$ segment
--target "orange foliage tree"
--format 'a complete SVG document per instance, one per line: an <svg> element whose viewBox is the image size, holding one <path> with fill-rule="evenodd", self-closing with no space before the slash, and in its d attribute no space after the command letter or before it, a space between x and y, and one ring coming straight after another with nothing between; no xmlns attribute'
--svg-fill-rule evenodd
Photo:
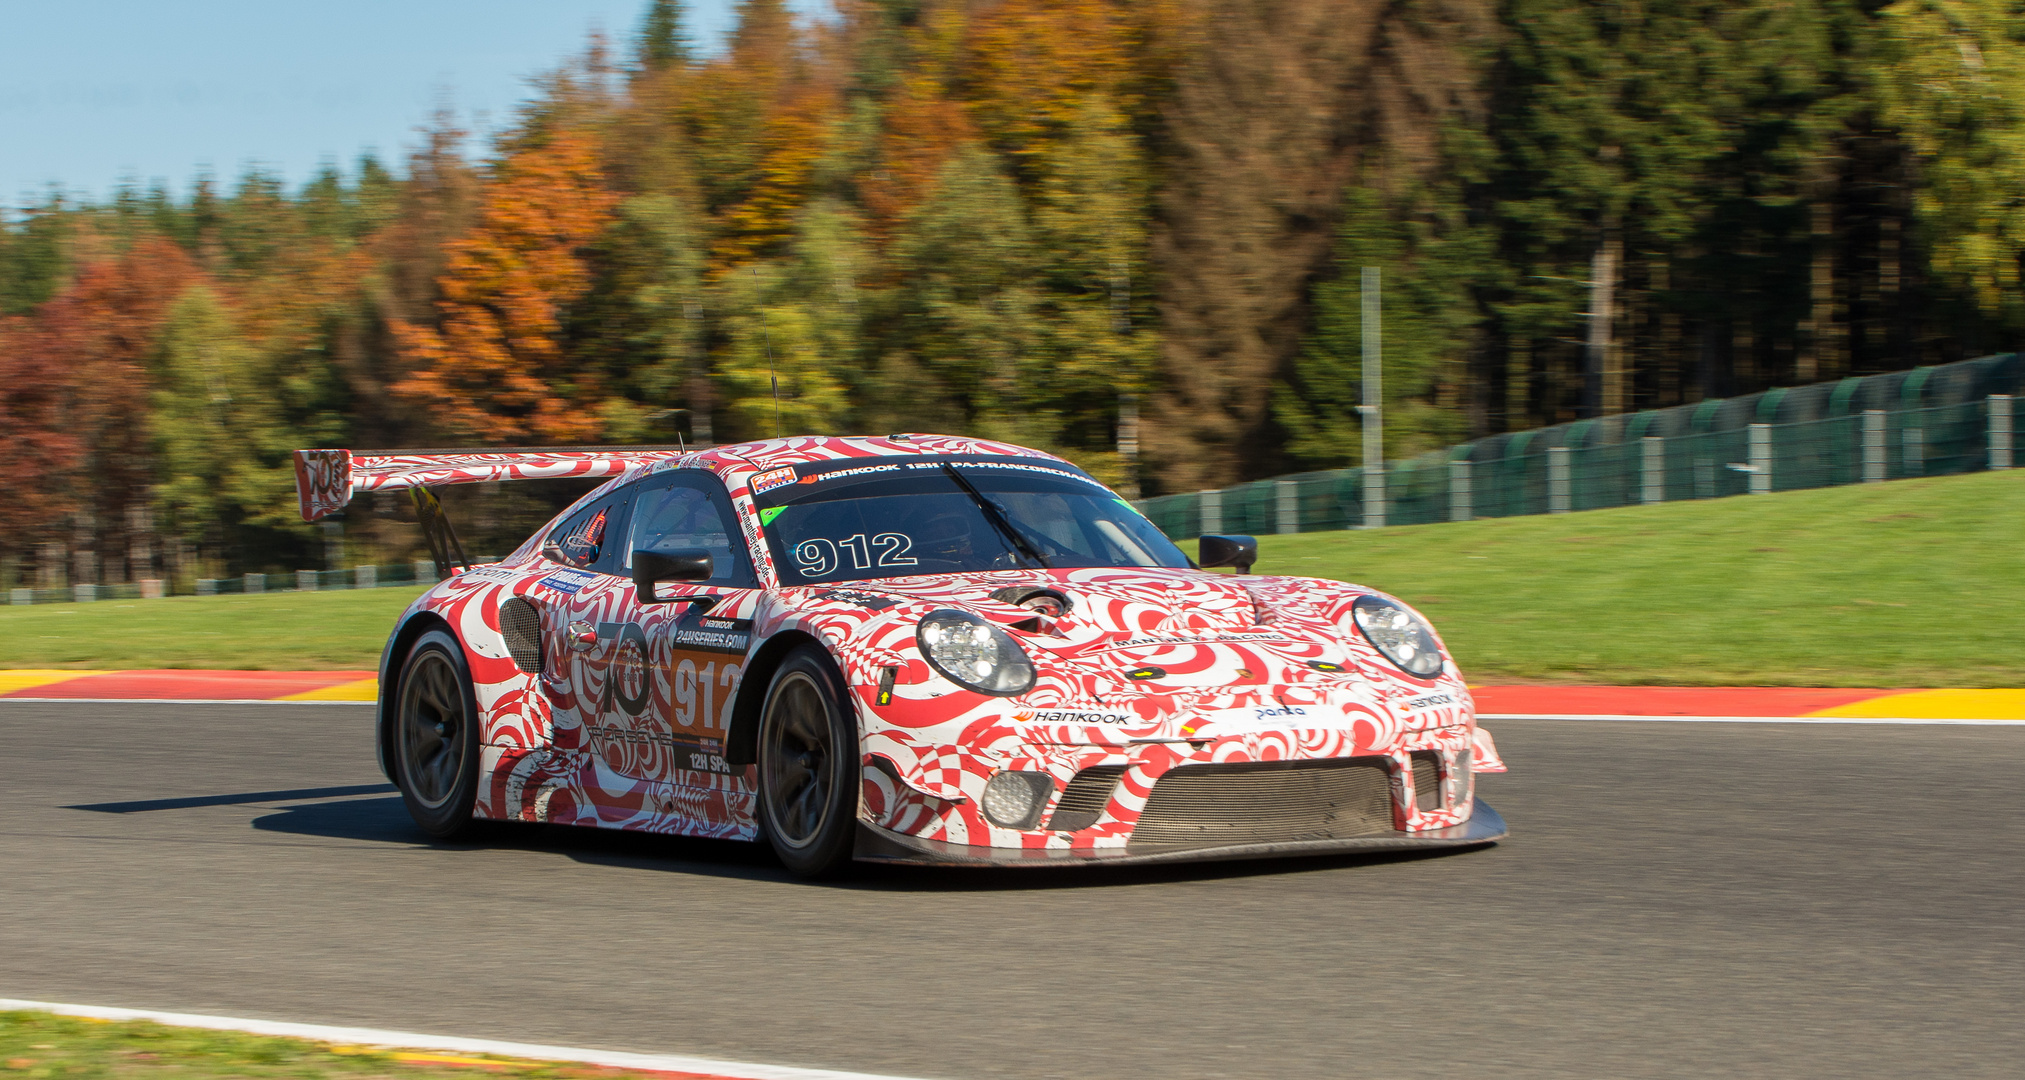
<svg viewBox="0 0 2025 1080"><path fill-rule="evenodd" d="M29 534L123 555L130 511L146 507L153 477L150 441L150 379L147 365L172 302L204 275L179 245L157 238L139 243L121 257L91 263L28 320L17 320L0 341L0 421L9 462L38 474L37 492L11 491L0 504L0 528L20 537ZM59 518L82 511L86 514L65 530Z"/></svg>
<svg viewBox="0 0 2025 1080"><path fill-rule="evenodd" d="M588 369L570 363L561 341L564 312L592 282L585 251L607 225L617 198L604 184L595 140L586 132L556 124L502 159L485 194L474 231L451 244L445 269L439 280L438 327L397 321L393 330L409 375L394 385L394 393L427 413L434 428L452 437L484 443L580 441L598 436L600 386Z"/></svg>

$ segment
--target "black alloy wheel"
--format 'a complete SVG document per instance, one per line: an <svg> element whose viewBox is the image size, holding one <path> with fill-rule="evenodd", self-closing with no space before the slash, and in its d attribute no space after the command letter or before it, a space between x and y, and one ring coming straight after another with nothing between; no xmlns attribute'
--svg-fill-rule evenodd
<svg viewBox="0 0 2025 1080"><path fill-rule="evenodd" d="M829 656L814 645L803 645L790 654L774 673L763 709L758 741L759 802L763 829L782 863L797 876L817 878L836 874L850 862L856 831L856 813L859 803L859 744L855 720L846 708L844 684Z"/></svg>
<svg viewBox="0 0 2025 1080"><path fill-rule="evenodd" d="M447 840L465 831L470 824L477 790L478 754L477 711L471 681L460 644L448 633L438 629L420 637L404 662L400 678L395 736L396 773L403 800L416 823L431 836Z"/></svg>

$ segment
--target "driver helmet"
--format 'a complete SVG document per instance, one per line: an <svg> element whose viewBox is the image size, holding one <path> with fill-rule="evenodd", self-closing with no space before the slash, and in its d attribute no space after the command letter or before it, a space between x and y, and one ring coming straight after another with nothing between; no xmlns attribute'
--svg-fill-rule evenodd
<svg viewBox="0 0 2025 1080"><path fill-rule="evenodd" d="M912 539L916 550L931 558L949 561L966 561L973 553L971 522L967 515L954 511L945 511L931 515L916 526Z"/></svg>

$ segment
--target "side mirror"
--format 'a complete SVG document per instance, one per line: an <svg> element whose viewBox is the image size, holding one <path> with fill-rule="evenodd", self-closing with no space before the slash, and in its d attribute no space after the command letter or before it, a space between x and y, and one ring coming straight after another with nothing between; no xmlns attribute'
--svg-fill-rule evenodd
<svg viewBox="0 0 2025 1080"><path fill-rule="evenodd" d="M665 581L696 581L709 579L714 573L714 559L707 549L695 548L661 552L635 548L632 554L633 577L637 601L642 604L667 603L655 594L655 584Z"/></svg>
<svg viewBox="0 0 2025 1080"><path fill-rule="evenodd" d="M1254 537L1246 535L1226 535L1208 534L1200 537L1199 548L1199 565L1204 568L1235 566L1239 574L1248 574L1257 557L1257 542Z"/></svg>

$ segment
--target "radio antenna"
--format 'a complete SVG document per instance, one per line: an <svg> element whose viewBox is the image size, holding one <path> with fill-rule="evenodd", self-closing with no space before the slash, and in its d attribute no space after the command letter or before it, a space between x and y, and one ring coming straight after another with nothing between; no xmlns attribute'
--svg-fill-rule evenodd
<svg viewBox="0 0 2025 1080"><path fill-rule="evenodd" d="M776 425L776 439L781 437L780 403L778 382L770 345L770 332L767 325L763 302L759 310L759 317L768 361L770 382L774 406ZM752 274L757 282L759 278L757 267L753 267Z"/></svg>

